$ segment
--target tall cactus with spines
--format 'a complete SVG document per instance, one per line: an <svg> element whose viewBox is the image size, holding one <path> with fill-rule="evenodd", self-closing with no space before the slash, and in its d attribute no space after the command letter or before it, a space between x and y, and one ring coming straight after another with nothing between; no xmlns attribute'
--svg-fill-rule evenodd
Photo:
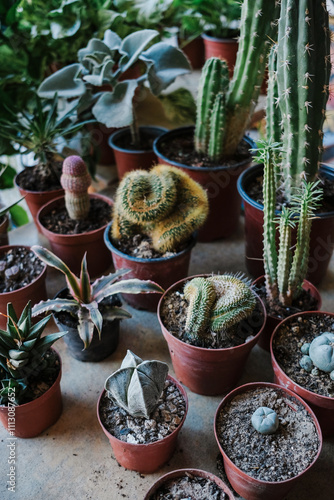
<svg viewBox="0 0 334 500"><path fill-rule="evenodd" d="M266 137L275 143L281 142L282 131L281 122L282 118L279 106L277 74L277 44L274 44L271 49L268 61L268 84L267 89L266 112ZM275 165L275 171L278 175L279 171L278 165Z"/></svg>
<svg viewBox="0 0 334 500"><path fill-rule="evenodd" d="M278 61L277 76L279 96L279 105L282 116L283 128L283 147L284 153L282 167L282 172L285 183L284 187L287 200L290 201L293 193L293 188L300 185L302 179L309 181L314 180L321 162L323 147L323 125L329 92L330 60L330 32L328 26L328 14L325 0L301 0L297 2L293 0L281 0L281 14L279 21L278 42Z"/></svg>
<svg viewBox="0 0 334 500"><path fill-rule="evenodd" d="M277 265L277 285L279 293L279 301L286 306L289 301L288 297L289 285L289 278L291 266L291 228L295 227L295 223L292 219L293 214L290 208L283 207L282 211L279 217L275 219L279 226L279 249Z"/></svg>
<svg viewBox="0 0 334 500"><path fill-rule="evenodd" d="M66 158L63 163L62 174L60 180L62 186L65 191L65 203L66 209L70 218L76 220L82 220L86 218L89 212L90 206L90 199L88 189L91 183L91 178L88 172L86 164L81 157L72 155Z"/></svg>
<svg viewBox="0 0 334 500"><path fill-rule="evenodd" d="M150 172L139 170L131 172L124 177L117 190L113 213L112 236L115 241L124 238L128 238L139 232L150 237L152 241L153 248L160 252L174 251L177 246L187 240L205 221L208 211L208 200L207 195L203 188L186 174L177 168L164 165L157 165Z"/></svg>
<svg viewBox="0 0 334 500"><path fill-rule="evenodd" d="M225 111L225 94L219 93L216 97L213 108L212 113L210 125L210 135L208 147L208 155L213 161L217 162L221 159L223 152L223 140L225 129L226 118Z"/></svg>

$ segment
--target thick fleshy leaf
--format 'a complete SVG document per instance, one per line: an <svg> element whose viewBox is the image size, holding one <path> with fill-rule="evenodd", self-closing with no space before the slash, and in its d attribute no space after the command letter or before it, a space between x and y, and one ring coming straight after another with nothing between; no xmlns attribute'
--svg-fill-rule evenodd
<svg viewBox="0 0 334 500"><path fill-rule="evenodd" d="M89 312L89 319L94 325L97 329L100 339L101 337L101 332L102 328L103 318L98 308L98 303L95 301L93 301L89 303L84 303L82 304L80 309L84 308L85 309Z"/></svg>
<svg viewBox="0 0 334 500"><path fill-rule="evenodd" d="M134 278L135 279L122 280L115 283L109 286L104 288L103 291L95 295L95 299L98 303L102 298L119 293L129 293L133 294L146 293L163 293L164 291L158 284L153 282L149 280L141 280Z"/></svg>
<svg viewBox="0 0 334 500"><path fill-rule="evenodd" d="M160 397L164 387L164 385L169 369L167 364L163 362L156 360L150 361L143 361L137 368L140 372L144 374L155 384Z"/></svg>
<svg viewBox="0 0 334 500"><path fill-rule="evenodd" d="M73 36L76 32L77 33L80 28L81 24L81 22L80 18L77 18L74 23L73 25L68 28L66 28L60 23L54 22L54 21L50 23L50 28L53 40L54 39L61 39Z"/></svg>
<svg viewBox="0 0 334 500"><path fill-rule="evenodd" d="M132 317L132 316L129 312L124 309L120 307L111 307L113 308L108 308L108 312L104 314L103 318L107 320L122 319L127 319Z"/></svg>
<svg viewBox="0 0 334 500"><path fill-rule="evenodd" d="M85 252L83 259L82 258L80 277L80 294L81 300L85 303L89 303L91 300L91 292L90 277L87 268L87 252Z"/></svg>
<svg viewBox="0 0 334 500"><path fill-rule="evenodd" d="M42 301L39 303L33 306L32 312L32 316L36 316L45 312L51 311L55 313L62 311L68 312L74 314L77 312L79 305L75 300L65 299L61 299L55 298L57 299L51 299L46 301Z"/></svg>
<svg viewBox="0 0 334 500"><path fill-rule="evenodd" d="M126 60L125 62L125 58L122 58L120 64L123 73L132 66L136 61L139 57L142 52L148 45L151 41L159 35L158 31L154 30L146 29L148 30L143 30L132 33L123 39L120 47L119 52L127 56Z"/></svg>
<svg viewBox="0 0 334 500"><path fill-rule="evenodd" d="M42 338L41 339L38 346L38 349L37 349L39 353L43 353L47 351L53 344L56 341L61 338L69 332L65 331L61 331L63 332L59 332L51 334L50 334Z"/></svg>
<svg viewBox="0 0 334 500"><path fill-rule="evenodd" d="M84 48L79 50L78 53L78 59L81 63L84 58L85 57L91 54L94 54L94 52L98 52L102 53L106 55L110 55L110 50L108 46L102 41L99 39L94 38L90 40L89 39L88 45Z"/></svg>
<svg viewBox="0 0 334 500"><path fill-rule="evenodd" d="M40 320L39 322L32 326L31 327L29 332L25 337L26 341L28 341L36 339L41 335L47 324L51 318L51 315L48 315Z"/></svg>
<svg viewBox="0 0 334 500"><path fill-rule="evenodd" d="M78 328L78 333L84 344L84 349L86 349L90 344L92 340L94 331L94 325L91 320L91 316L90 311L86 310L82 308L78 308L78 321L79 319Z"/></svg>
<svg viewBox="0 0 334 500"><path fill-rule="evenodd" d="M136 367L142 363L143 361L140 357L135 354L130 350L128 348L126 355L123 359L121 366L121 368L127 368Z"/></svg>
<svg viewBox="0 0 334 500"><path fill-rule="evenodd" d="M121 407L127 410L127 394L133 371L128 368L124 369L120 368L107 378L105 382L105 388L108 393L108 396L113 398L117 403Z"/></svg>
<svg viewBox="0 0 334 500"><path fill-rule="evenodd" d="M87 75L83 76L83 80L95 86L101 86L106 83L113 85L116 83L113 79L113 72L114 64L115 64L113 60L109 60L104 63L104 64L98 74L91 75Z"/></svg>
<svg viewBox="0 0 334 500"><path fill-rule="evenodd" d="M56 92L61 97L65 97L70 98L79 96L85 94L85 85L83 81L77 77L78 73L82 67L79 63L75 63L61 69L48 77L42 82L38 89L38 96L46 98L53 98Z"/></svg>
<svg viewBox="0 0 334 500"><path fill-rule="evenodd" d="M123 276L127 274L132 270L129 269L120 269L106 276L102 276L102 277L97 279L92 285L92 298L94 298L95 300L96 295L101 291L108 285L110 285L114 283L118 278Z"/></svg>
<svg viewBox="0 0 334 500"><path fill-rule="evenodd" d="M138 84L136 80L126 80L117 84L112 92L106 92L101 95L92 110L93 114L97 121L109 128L113 127L118 128L129 126L133 121L133 105L132 100Z"/></svg>
<svg viewBox="0 0 334 500"><path fill-rule="evenodd" d="M149 418L155 409L161 394L157 389L156 385L152 383L151 379L146 374L142 373L137 369L133 373L128 390L128 412L133 416Z"/></svg>
<svg viewBox="0 0 334 500"><path fill-rule="evenodd" d="M122 41L120 37L114 32L113 32L109 29L107 29L104 34L103 42L104 42L107 47L111 50L118 50L121 45Z"/></svg>

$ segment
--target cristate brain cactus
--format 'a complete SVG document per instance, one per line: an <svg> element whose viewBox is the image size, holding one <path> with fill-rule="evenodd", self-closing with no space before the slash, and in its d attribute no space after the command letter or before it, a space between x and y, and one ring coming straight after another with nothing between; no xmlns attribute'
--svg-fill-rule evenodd
<svg viewBox="0 0 334 500"><path fill-rule="evenodd" d="M65 191L65 205L70 219L79 220L85 219L88 214L90 207L90 200L88 192L88 188L91 183L91 178L88 172L85 162L78 156L73 155L66 158L63 163L62 174L60 180L62 186Z"/></svg>
<svg viewBox="0 0 334 500"><path fill-rule="evenodd" d="M163 390L168 371L168 364L156 360L148 361L144 361L129 350L128 350L120 368L111 375L105 382L105 388L108 394L108 397L113 399L122 408L134 417L139 417L150 418L156 407Z"/></svg>
<svg viewBox="0 0 334 500"><path fill-rule="evenodd" d="M279 425L279 421L278 416L276 412L270 408L266 407L259 407L253 414L251 418L251 423L255 430L262 434L266 435L275 433Z"/></svg>
<svg viewBox="0 0 334 500"><path fill-rule="evenodd" d="M305 370L316 374L312 368L314 367L326 373L330 373L330 378L334 381L334 333L330 332L325 332L318 336L309 344L307 343L302 346L301 351L305 354L300 361L300 366Z"/></svg>

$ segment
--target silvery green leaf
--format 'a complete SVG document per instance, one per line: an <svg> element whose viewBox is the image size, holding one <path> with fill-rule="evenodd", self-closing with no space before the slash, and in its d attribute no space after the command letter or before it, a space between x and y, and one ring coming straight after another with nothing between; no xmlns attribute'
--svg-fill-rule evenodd
<svg viewBox="0 0 334 500"><path fill-rule="evenodd" d="M132 351L128 350L127 349L127 353L122 362L121 367L122 368L124 368L135 367L143 362L143 361L139 356L135 355Z"/></svg>
<svg viewBox="0 0 334 500"><path fill-rule="evenodd" d="M121 38L114 32L113 32L109 29L107 29L104 34L104 36L103 41L105 45L109 47L109 49L113 51L118 50L122 42Z"/></svg>
<svg viewBox="0 0 334 500"><path fill-rule="evenodd" d="M155 385L160 396L163 390L165 382L169 369L167 364L163 362L156 360L151 361L147 360L142 362L137 368L138 371L146 375Z"/></svg>
<svg viewBox="0 0 334 500"><path fill-rule="evenodd" d="M42 82L38 89L38 94L40 97L53 98L56 92L60 97L74 97L82 95L85 93L85 85L83 81L77 78L78 73L82 68L81 64L75 63L61 69L48 77Z"/></svg>
<svg viewBox="0 0 334 500"><path fill-rule="evenodd" d="M138 84L136 80L127 80L117 84L112 92L106 92L101 95L92 110L93 114L97 121L109 128L113 127L118 128L129 126L133 121L133 105L132 100Z"/></svg>
<svg viewBox="0 0 334 500"><path fill-rule="evenodd" d="M150 416L153 412L161 395L149 377L137 370L134 370L128 390L128 411L132 416L150 418Z"/></svg>
<svg viewBox="0 0 334 500"><path fill-rule="evenodd" d="M128 392L128 388L132 377L133 369L128 368L124 369L120 368L107 378L105 385L105 389L108 393L108 396L114 399L118 405L127 411L127 406L128 400L127 396Z"/></svg>
<svg viewBox="0 0 334 500"><path fill-rule="evenodd" d="M120 64L122 71L124 72L132 66L136 61L139 57L142 52L155 37L159 35L158 31L154 30L147 29L132 33L123 39L120 47L119 52L127 56L127 62L125 62L124 58L121 59Z"/></svg>
<svg viewBox="0 0 334 500"><path fill-rule="evenodd" d="M102 53L108 55L110 55L110 50L108 46L102 41L96 38L92 38L94 39L89 40L88 45L84 48L79 50L78 53L78 59L80 62L84 59L83 58L96 52Z"/></svg>

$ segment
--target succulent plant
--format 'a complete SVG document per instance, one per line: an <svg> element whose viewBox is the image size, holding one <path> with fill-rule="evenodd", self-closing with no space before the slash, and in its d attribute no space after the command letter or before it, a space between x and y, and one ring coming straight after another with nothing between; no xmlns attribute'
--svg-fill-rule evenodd
<svg viewBox="0 0 334 500"><path fill-rule="evenodd" d="M64 262L50 251L38 245L30 247L38 257L48 265L57 269L65 275L67 286L72 298L68 299L58 298L41 302L33 306L32 313L34 317L48 311L58 312L64 311L69 313L78 319L78 333L84 344L84 348L88 348L93 336L95 326L100 337L101 334L103 318L98 306L104 298L120 293L162 293L163 289L157 284L149 280L130 279L118 281L119 278L127 274L129 270L122 269L116 272L99 278L91 284L89 274L87 270L86 253L84 256L81 265L81 269L80 278L76 277L70 270ZM112 307L109 311L107 319L122 319L131 317L130 313L120 307Z"/></svg>
<svg viewBox="0 0 334 500"><path fill-rule="evenodd" d="M229 275L217 275L208 278L200 277L191 280L184 286L184 295L188 302L188 308L185 329L187 337L191 340L195 340L199 337L205 336L207 331L220 332L230 328L249 316L255 308L256 301L255 296L248 282L237 276Z"/></svg>
<svg viewBox="0 0 334 500"><path fill-rule="evenodd" d="M251 422L255 430L262 434L266 435L275 433L278 428L279 422L278 416L276 412L270 408L266 407L260 407L256 409L251 418Z"/></svg>
<svg viewBox="0 0 334 500"><path fill-rule="evenodd" d="M142 170L136 170L129 173L123 178L117 190L113 211L112 238L119 241L123 237L128 238L139 232L150 237L154 248L162 253L175 250L178 245L186 241L191 235L196 230L204 223L208 212L208 200L207 195L203 188L186 174L177 168L164 165L157 165L149 172Z"/></svg>
<svg viewBox="0 0 334 500"><path fill-rule="evenodd" d="M65 203L66 209L70 218L76 220L82 220L87 217L90 207L90 199L88 189L91 183L91 178L88 172L85 162L78 156L69 156L63 161L62 174L60 180L62 186L65 191Z"/></svg>
<svg viewBox="0 0 334 500"><path fill-rule="evenodd" d="M131 415L135 417L143 417L149 419L156 407L163 390L168 373L168 365L163 362L155 360L149 361L144 361L129 350L122 362L121 367L107 378L105 385L108 397L113 399L117 405L124 409Z"/></svg>
<svg viewBox="0 0 334 500"><path fill-rule="evenodd" d="M300 350L305 354L300 361L300 365L306 372L311 372L314 366L315 367L324 372L330 374L330 378L334 381L334 333L330 332L325 332L313 339L312 343L305 343Z"/></svg>

